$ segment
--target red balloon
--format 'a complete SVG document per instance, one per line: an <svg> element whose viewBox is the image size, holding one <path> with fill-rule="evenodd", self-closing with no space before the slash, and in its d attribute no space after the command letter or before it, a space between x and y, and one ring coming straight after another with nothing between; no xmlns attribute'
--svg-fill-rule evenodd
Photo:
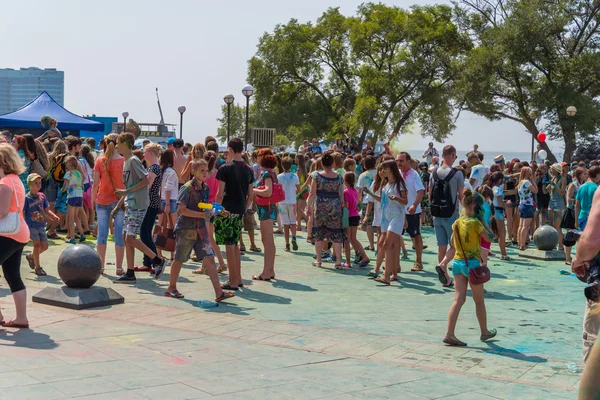
<svg viewBox="0 0 600 400"><path fill-rule="evenodd" d="M547 136L544 132L540 132L537 137L538 141L542 143L546 141L547 137Z"/></svg>

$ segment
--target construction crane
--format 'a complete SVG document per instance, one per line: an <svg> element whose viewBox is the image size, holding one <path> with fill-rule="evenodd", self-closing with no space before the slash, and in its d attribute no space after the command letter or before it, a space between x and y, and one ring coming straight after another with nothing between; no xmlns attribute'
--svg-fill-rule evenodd
<svg viewBox="0 0 600 400"><path fill-rule="evenodd" d="M158 107L161 119L160 122L161 125L165 125L162 109L161 107L159 95L158 88L156 88L156 94Z"/></svg>

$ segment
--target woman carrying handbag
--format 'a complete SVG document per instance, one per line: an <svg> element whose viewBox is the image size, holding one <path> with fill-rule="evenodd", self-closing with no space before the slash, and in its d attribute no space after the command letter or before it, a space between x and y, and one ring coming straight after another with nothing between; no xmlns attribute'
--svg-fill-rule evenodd
<svg viewBox="0 0 600 400"><path fill-rule="evenodd" d="M6 322L0 311L0 326L27 329L29 325L26 313L27 296L25 286L20 276L21 258L24 246L29 242L30 236L29 229L23 217L23 210L26 192L19 176L25 169L24 165L15 148L7 144L0 144L0 249L0 262L2 266L3 274L10 288L16 308L16 318Z"/></svg>
<svg viewBox="0 0 600 400"><path fill-rule="evenodd" d="M453 271L455 286L455 298L448 315L448 326L446 335L443 342L451 346L466 346L467 344L456 338L455 333L456 324L462 307L466 300L468 285L472 291L472 297L475 303L477 317L481 332L480 340L485 341L495 337L497 333L495 329L487 330L487 318L484 297L484 289L483 284L490 279L490 272L488 268L480 265L480 240L493 241L493 233L483 220L483 197L469 189L465 189L463 202L464 213L453 225L452 245L456 252L454 258Z"/></svg>

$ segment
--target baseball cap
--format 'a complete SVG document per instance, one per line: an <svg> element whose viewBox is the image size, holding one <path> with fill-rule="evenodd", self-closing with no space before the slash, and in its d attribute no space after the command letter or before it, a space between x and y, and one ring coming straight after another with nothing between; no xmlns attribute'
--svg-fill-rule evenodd
<svg viewBox="0 0 600 400"><path fill-rule="evenodd" d="M173 145L176 139L172 137L168 139L167 144L169 145Z"/></svg>
<svg viewBox="0 0 600 400"><path fill-rule="evenodd" d="M174 147L178 147L179 148L184 146L184 141L181 139L175 139L172 144Z"/></svg>
<svg viewBox="0 0 600 400"><path fill-rule="evenodd" d="M563 166L561 167L568 166L568 163L567 162L563 162L559 165Z"/></svg>
<svg viewBox="0 0 600 400"><path fill-rule="evenodd" d="M41 177L39 174L35 173L32 173L28 175L27 180L28 185L30 185L38 179L38 178L41 179Z"/></svg>

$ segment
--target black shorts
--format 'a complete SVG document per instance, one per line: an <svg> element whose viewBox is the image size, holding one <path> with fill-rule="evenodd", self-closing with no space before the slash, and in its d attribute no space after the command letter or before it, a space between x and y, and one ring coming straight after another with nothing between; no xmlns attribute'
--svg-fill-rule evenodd
<svg viewBox="0 0 600 400"><path fill-rule="evenodd" d="M411 238L413 238L421 235L420 226L420 219L421 213L416 213L414 214L406 214L406 227L405 231L409 234Z"/></svg>
<svg viewBox="0 0 600 400"><path fill-rule="evenodd" d="M360 225L360 216L351 216L353 217L349 217L349 226L352 227L356 227Z"/></svg>

